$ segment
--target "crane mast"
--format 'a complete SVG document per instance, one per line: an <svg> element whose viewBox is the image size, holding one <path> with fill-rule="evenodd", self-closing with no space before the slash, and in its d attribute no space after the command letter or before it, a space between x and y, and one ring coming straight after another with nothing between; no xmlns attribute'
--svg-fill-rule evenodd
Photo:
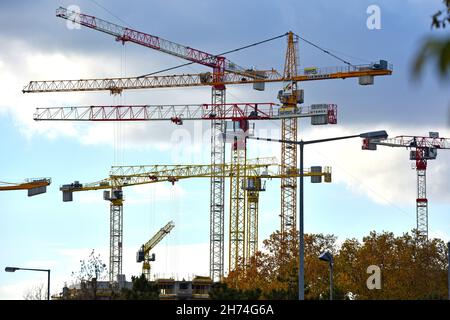
<svg viewBox="0 0 450 320"><path fill-rule="evenodd" d="M288 243L292 243L291 239L286 239L291 230L296 230L297 198L297 180L295 177L281 178L281 232L282 236ZM283 90L280 97L283 104L281 110L285 113L296 113L298 109L297 103L302 102L301 91L297 90L297 81L289 81L284 83ZM298 40L294 38L294 34L289 31L284 71L284 78L291 79L297 76L298 62ZM282 143L281 148L281 166L287 173L297 169L297 145ZM298 124L297 119L291 118L287 119L282 119L282 140L297 141L298 133L297 134Z"/></svg>
<svg viewBox="0 0 450 320"><path fill-rule="evenodd" d="M244 187L246 172L246 140L245 136L248 132L249 128L249 124L248 120L232 121L234 135L232 136L231 151L231 163L234 168L235 174L230 179L230 209L229 248L229 270L233 270L238 268L240 264L244 263L246 250L245 243L246 223L246 191Z"/></svg>
<svg viewBox="0 0 450 320"><path fill-rule="evenodd" d="M378 145L393 147L403 147L411 150L410 153L410 160L415 161L415 168L417 175L417 187L416 210L416 224L417 230L423 237L428 238L429 227L428 218L428 203L426 187L426 179L427 161L436 159L438 149L450 149L450 139L446 138L440 138L438 132L430 132L428 137L420 136L400 136L393 138L380 140L378 139L364 139L362 149L365 150L376 150Z"/></svg>

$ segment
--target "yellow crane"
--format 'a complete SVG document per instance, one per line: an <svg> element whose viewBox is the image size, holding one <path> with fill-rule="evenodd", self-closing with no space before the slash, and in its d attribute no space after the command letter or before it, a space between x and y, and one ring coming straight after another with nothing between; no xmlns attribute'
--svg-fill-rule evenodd
<svg viewBox="0 0 450 320"><path fill-rule="evenodd" d="M111 282L116 281L117 275L122 274L122 255L123 233L123 187L154 183L167 181L173 183L179 180L189 178L209 177L213 176L212 170L216 170L217 166L209 165L146 165L142 166L118 166L112 167L109 178L92 183L82 184L78 181L70 184L63 185L60 189L63 194L63 201L73 201L73 192L95 190L104 190L104 199L110 202L110 259L109 278ZM261 170L277 163L275 158L260 158L248 161L247 170L252 175L257 176ZM233 167L229 164L220 164L218 173L221 177L226 178L233 174Z"/></svg>
<svg viewBox="0 0 450 320"><path fill-rule="evenodd" d="M150 255L150 251L175 227L174 221L170 221L155 234L150 240L143 244L137 253L136 259L137 263L143 262L142 267L142 274L145 274L146 279L150 281L150 272L151 268L150 263L151 261L155 261L155 254Z"/></svg>
<svg viewBox="0 0 450 320"><path fill-rule="evenodd" d="M114 217L123 217L123 187L162 182L169 182L173 184L178 181L189 178L210 178L214 167L210 165L147 165L141 166L116 166L112 167L109 178L92 183L81 184L77 181L71 184L63 185L60 189L63 193L63 201L73 201L73 192L96 190L104 190L104 199L110 201L111 224L110 229L110 282L114 280L122 271L123 219L114 219ZM276 161L276 158L260 158L256 159L249 159L245 167L246 174L245 179L245 184L239 187L245 190L247 199L250 204L247 208L247 234L234 226L230 224L229 233L230 248L236 250L237 246L231 246L231 242L238 240L242 242L246 252L241 256L236 252L230 252L229 257L230 270L235 269L237 264L249 259L258 249L258 208L259 192L265 191L265 185L260 179L283 178L289 176L299 176L298 170L286 173ZM331 168L325 167L323 171L319 169L306 169L304 175L317 178L323 176L326 182L331 182ZM231 178L235 173L235 169L232 164L222 164L219 173L223 178Z"/></svg>
<svg viewBox="0 0 450 320"><path fill-rule="evenodd" d="M15 183L5 182L0 181L0 191L21 190L28 190L28 197L33 196L47 192L45 188L51 184L51 178L30 178L32 179L27 179L23 182L19 183Z"/></svg>

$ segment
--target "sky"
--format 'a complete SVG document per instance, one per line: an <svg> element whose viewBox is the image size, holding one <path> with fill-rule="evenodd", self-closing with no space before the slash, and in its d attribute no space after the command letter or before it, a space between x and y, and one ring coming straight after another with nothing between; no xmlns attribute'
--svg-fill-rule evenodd
<svg viewBox="0 0 450 320"><path fill-rule="evenodd" d="M428 135L428 131L438 131L442 137L450 137L450 97L449 82L439 80L435 69L430 64L419 81L412 80L411 65L425 37L448 35L448 31L430 31L430 16L440 8L440 0L409 0L271 1L267 0L229 1L174 0L156 1L24 1L0 1L0 93L0 181L16 182L35 177L52 177L52 183L46 194L28 198L25 191L0 192L0 267L12 266L52 269L51 294L60 292L64 283L73 283L72 272L80 269L80 260L87 259L93 248L106 264L109 259L109 203L103 200L101 191L76 193L73 202L63 203L59 186L73 181L92 182L107 177L111 165L166 164L209 164L209 123L197 122L176 126L169 122L111 123L35 122L32 115L36 107L133 104L200 104L210 102L210 88L139 90L127 92L118 97L105 92L22 94L21 90L31 80L58 79L78 79L91 77L135 76L182 64L183 60L132 44L122 45L109 36L86 28L74 29L55 16L56 7L78 6L82 12L208 52L219 53L280 35L290 30L356 65L386 59L395 66L393 76L375 78L375 86L359 86L356 79L316 81L300 84L305 91L305 105L317 103L334 103L338 105L338 125L311 126L306 118L299 122L299 137L306 140L385 129L391 138L400 135ZM339 243L348 238L361 239L371 231L391 231L398 235L415 228L416 175L406 149L381 147L376 151L361 151L361 142L356 139L305 147L305 163L307 167L314 165L332 166L334 181L330 184L305 184L305 232L337 235ZM209 179L183 180L172 187L169 183L126 188L124 210L124 250L123 269L127 279L140 273L140 265L135 262L135 254L141 245L170 220L175 221L175 229L155 248L156 260L151 267L154 276L172 276L179 279L208 274L209 244ZM449 207L450 203L450 153L442 149L427 170L430 236L450 241ZM241 66L282 70L286 45L284 38L231 54L226 57ZM260 198L260 242L280 227L280 181L267 181L267 190ZM8 273L0 271L0 299L23 299L24 294L38 284L46 282L46 274L22 271ZM275 102L280 83L266 85L265 92L254 92L250 86L228 86L226 102ZM300 67L340 66L341 62L300 41L299 45ZM249 141L248 157L275 156L280 160L280 144L260 141ZM279 121L256 123L256 136L280 137ZM381 29L368 30L367 23L369 5L378 5L381 15ZM172 72L176 74L206 72L206 67L192 65Z"/></svg>

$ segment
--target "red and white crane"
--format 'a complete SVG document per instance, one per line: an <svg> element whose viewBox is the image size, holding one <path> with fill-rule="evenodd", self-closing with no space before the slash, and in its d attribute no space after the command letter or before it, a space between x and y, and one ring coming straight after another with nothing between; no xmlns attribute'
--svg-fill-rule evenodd
<svg viewBox="0 0 450 320"><path fill-rule="evenodd" d="M416 211L416 215L417 229L422 236L428 238L428 201L426 191L426 172L428 160L433 160L437 158L437 149L450 149L450 138L440 138L438 132L430 132L428 137L420 136L401 136L380 140L368 139L370 138L364 139L362 149L365 150L376 150L378 145L393 147L402 147L410 149L410 160L415 161L415 167L417 174L417 188Z"/></svg>

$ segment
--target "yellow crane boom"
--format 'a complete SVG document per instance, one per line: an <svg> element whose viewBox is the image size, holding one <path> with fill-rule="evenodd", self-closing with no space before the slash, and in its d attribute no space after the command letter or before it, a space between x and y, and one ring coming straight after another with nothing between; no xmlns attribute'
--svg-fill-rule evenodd
<svg viewBox="0 0 450 320"><path fill-rule="evenodd" d="M143 262L142 269L142 273L146 276L147 280L150 280L150 261L155 261L155 253L150 256L150 252L175 226L174 221L170 221L163 227L148 241L143 245L141 247L137 253L136 259L137 263Z"/></svg>
<svg viewBox="0 0 450 320"><path fill-rule="evenodd" d="M234 174L232 166L228 164L221 164L216 171L217 166L211 165L175 165L171 166L161 165L139 166L129 166L113 167L110 173L110 177L93 183L82 184L77 181L73 183L64 185L59 188L63 194L63 201L73 201L73 192L95 190L104 190L104 199L110 202L110 255L109 280L112 282L116 281L117 276L122 273L123 222L123 187L154 183L165 181L173 183L181 179L199 177L210 177L214 174L224 177ZM269 158L261 158L249 160L248 170L254 170L254 175L263 170L271 165L276 165L276 158L273 157Z"/></svg>
<svg viewBox="0 0 450 320"><path fill-rule="evenodd" d="M111 228L110 233L110 281L114 281L115 277L122 272L121 266L123 231L123 187L162 182L174 182L189 178L208 178L212 176L213 165L140 165L138 166L116 166L112 167L109 178L92 183L83 184L76 182L71 184L63 185L60 189L63 193L63 201L72 201L72 193L81 191L104 190L104 199L110 201ZM245 252L238 252L230 253L230 268L234 269L240 261L248 259L255 254L258 249L258 206L259 192L266 190L261 187L261 179L267 179L293 177L299 177L299 170L285 170L277 162L275 157L250 159L245 167L239 169L246 172L244 185L239 187L245 189L247 201L252 203L247 208L245 222L241 225L230 225L230 248L240 248L234 243L240 241L244 242ZM331 182L331 168L326 166L322 169L313 168L304 170L304 175L312 177L312 182L321 182L321 177L325 177L325 182ZM225 178L230 178L236 173L236 169L230 164L223 164L220 171L214 173Z"/></svg>

